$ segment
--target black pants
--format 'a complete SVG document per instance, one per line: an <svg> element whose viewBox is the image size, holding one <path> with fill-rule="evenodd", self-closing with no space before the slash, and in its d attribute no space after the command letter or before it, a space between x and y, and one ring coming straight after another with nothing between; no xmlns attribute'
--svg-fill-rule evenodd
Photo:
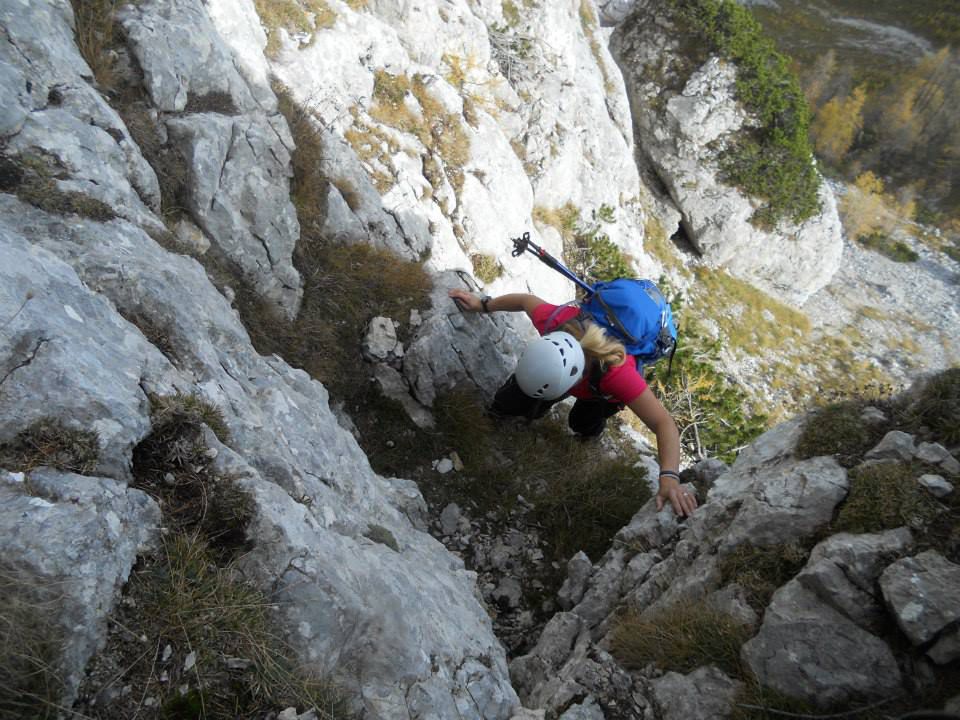
<svg viewBox="0 0 960 720"><path fill-rule="evenodd" d="M497 392L490 410L495 414L505 416L517 416L535 419L542 417L552 406L564 398L546 401L534 399L523 393L516 381L515 376L511 375L507 381ZM623 405L601 399L595 400L577 399L568 416L568 424L573 431L581 436L592 437L600 435L604 429L607 419L621 410Z"/></svg>

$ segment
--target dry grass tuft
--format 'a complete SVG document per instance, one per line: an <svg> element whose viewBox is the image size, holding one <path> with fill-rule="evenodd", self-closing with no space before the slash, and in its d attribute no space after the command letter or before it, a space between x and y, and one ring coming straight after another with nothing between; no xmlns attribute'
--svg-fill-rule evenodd
<svg viewBox="0 0 960 720"><path fill-rule="evenodd" d="M0 157L0 189L15 193L19 199L49 213L63 215L74 214L100 222L105 222L115 219L116 215L110 206L81 192L61 190L56 180L69 179L67 175L54 159L43 156L26 154L14 158Z"/></svg>
<svg viewBox="0 0 960 720"><path fill-rule="evenodd" d="M42 581L33 573L3 560L0 564L0 718L29 718L39 720L52 720L57 717L64 686L59 666L65 639L59 620L59 591L54 583Z"/></svg>
<svg viewBox="0 0 960 720"><path fill-rule="evenodd" d="M278 105L290 128L296 148L292 154L293 178L291 185L291 194L301 227L301 234L313 237L319 234L325 222L329 182L323 172L325 154L323 145L322 130L310 111L295 100L291 90L280 82L274 81L273 89L278 99Z"/></svg>
<svg viewBox="0 0 960 720"><path fill-rule="evenodd" d="M114 15L117 4L115 0L70 0L74 13L75 24L74 29L77 46L82 56L87 63L102 90L112 89L115 79L114 71L115 57L109 50L116 44Z"/></svg>
<svg viewBox="0 0 960 720"><path fill-rule="evenodd" d="M45 418L35 422L17 434L13 440L0 444L0 467L19 472L26 472L42 465L80 474L91 474L99 461L100 449L99 435L94 431L70 428L57 418Z"/></svg>
<svg viewBox="0 0 960 720"><path fill-rule="evenodd" d="M738 624L725 614L718 612L702 602L687 604L677 604L661 611L649 619L642 619L637 611L629 611L619 619L613 631L611 650L621 665L629 669L640 669L653 662L663 670L688 673L701 666L713 664L732 677L743 677L744 673L740 659L740 647L751 637L751 630Z"/></svg>
<svg viewBox="0 0 960 720"><path fill-rule="evenodd" d="M745 589L749 603L755 610L762 613L775 591L795 576L804 566L809 555L809 549L796 543L790 543L766 547L754 547L748 543L737 547L719 562L723 585L737 583Z"/></svg>
<svg viewBox="0 0 960 720"><path fill-rule="evenodd" d="M265 51L268 57L275 58L280 49L278 29L282 28L292 33L310 33L320 29L332 27L338 16L325 0L255 0L255 7L262 23L267 29L268 41Z"/></svg>
<svg viewBox="0 0 960 720"><path fill-rule="evenodd" d="M932 377L926 382L917 398L907 408L905 413L909 427L916 432L926 429L933 438L948 446L960 443L960 367L953 367Z"/></svg>
<svg viewBox="0 0 960 720"><path fill-rule="evenodd" d="M475 277L485 283L491 283L503 274L503 268L493 255L477 253L470 256L471 263L473 267Z"/></svg>
<svg viewBox="0 0 960 720"><path fill-rule="evenodd" d="M128 602L120 604L114 618L118 630L111 645L94 661L90 680L98 680L117 665L122 671L105 679L100 688L90 681L82 693L84 701L94 700L112 683L132 686L137 692L120 695L104 707L97 706L97 717L110 720L133 717L142 711L144 698L151 698L161 718L215 718L262 717L293 705L301 710L314 708L320 720L347 718L341 697L331 684L307 674L293 662L294 650L283 640L273 615L275 607L263 594L242 580L235 566L220 564L218 557L199 536L179 532L163 541L161 552L133 572L127 587Z"/></svg>

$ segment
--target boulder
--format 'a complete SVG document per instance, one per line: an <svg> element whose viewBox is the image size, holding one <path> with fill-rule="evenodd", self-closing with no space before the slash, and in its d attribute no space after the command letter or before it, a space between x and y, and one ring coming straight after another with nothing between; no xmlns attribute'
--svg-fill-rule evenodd
<svg viewBox="0 0 960 720"><path fill-rule="evenodd" d="M907 554L913 548L913 538L906 527L875 534L853 535L846 533L839 533L818 544L811 553L806 566L797 576L797 581L807 589L816 594L820 601L829 604L868 631L880 631L886 618L882 599L876 591L878 577L890 563Z"/></svg>
<svg viewBox="0 0 960 720"><path fill-rule="evenodd" d="M908 462L914 457L916 450L913 436L904 432L895 430L887 433L879 443L865 454L865 460L896 460Z"/></svg>
<svg viewBox="0 0 960 720"><path fill-rule="evenodd" d="M756 546L775 545L810 536L832 520L835 508L845 498L849 485L846 472L833 458L819 457L806 460L785 459L781 464L756 475L735 516L721 542L721 550L727 550L747 542ZM737 463L723 479L738 474Z"/></svg>
<svg viewBox="0 0 960 720"><path fill-rule="evenodd" d="M729 718L732 713L734 699L742 683L731 679L718 669L712 666L704 666L686 675L674 672L669 672L651 682L653 698L663 720L688 720L692 718Z"/></svg>
<svg viewBox="0 0 960 720"><path fill-rule="evenodd" d="M896 659L886 644L822 601L795 579L777 591L766 611L759 633L743 646L741 656L762 684L784 694L821 707L841 704L862 698L882 699L899 693L902 681Z"/></svg>
<svg viewBox="0 0 960 720"><path fill-rule="evenodd" d="M960 595L960 565L951 562L935 551L929 550L910 558L901 559L886 568L880 578L880 585L885 601L895 617L899 627L915 646L923 646L936 639L940 633L960 619L960 605L957 600Z"/></svg>

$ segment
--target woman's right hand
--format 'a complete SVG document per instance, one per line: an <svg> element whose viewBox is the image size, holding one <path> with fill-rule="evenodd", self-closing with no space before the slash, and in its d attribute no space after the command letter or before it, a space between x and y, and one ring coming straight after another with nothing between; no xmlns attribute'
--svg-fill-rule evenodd
<svg viewBox="0 0 960 720"><path fill-rule="evenodd" d="M481 303L480 298L465 290L457 288L448 290L448 296L455 301L462 310L472 312L482 312L483 309Z"/></svg>

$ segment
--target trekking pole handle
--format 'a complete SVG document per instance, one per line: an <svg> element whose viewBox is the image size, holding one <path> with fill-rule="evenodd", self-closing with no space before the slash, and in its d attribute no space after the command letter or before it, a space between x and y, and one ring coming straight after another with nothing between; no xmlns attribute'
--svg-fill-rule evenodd
<svg viewBox="0 0 960 720"><path fill-rule="evenodd" d="M571 280L589 295L591 295L595 292L593 288L585 282L544 249L531 241L529 235L529 230L520 237L513 239L514 249L511 254L515 257L520 257L526 250L534 255L542 262Z"/></svg>
<svg viewBox="0 0 960 720"><path fill-rule="evenodd" d="M519 257L527 250L529 246L534 244L530 240L530 235L527 230L521 237L512 239L514 248L511 254L514 257ZM536 245L533 246L539 250Z"/></svg>

